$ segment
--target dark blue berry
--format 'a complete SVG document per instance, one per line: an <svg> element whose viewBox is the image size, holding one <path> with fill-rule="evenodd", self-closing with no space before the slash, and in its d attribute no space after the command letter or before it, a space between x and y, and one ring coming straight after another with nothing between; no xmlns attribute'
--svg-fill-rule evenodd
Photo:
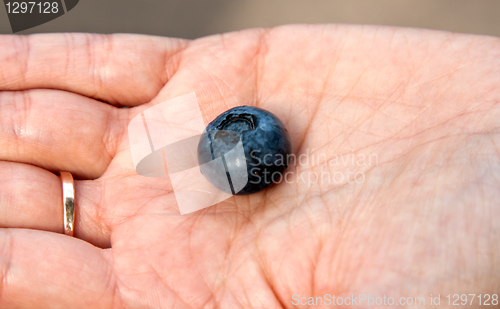
<svg viewBox="0 0 500 309"><path fill-rule="evenodd" d="M205 177L216 187L231 194L244 195L255 193L265 189L275 182L282 181L282 176L288 165L288 161L291 150L290 136L284 124L273 114L260 108L248 106L239 106L231 109L221 114L207 126L206 131L202 136L198 145L198 158L200 166L222 156L225 171L201 170ZM233 183L236 179L232 179L228 172L238 170L247 172L248 180L242 189L235 193ZM241 137L244 154L246 160L242 160L229 153L239 142ZM227 192L227 185L229 181L231 192Z"/></svg>

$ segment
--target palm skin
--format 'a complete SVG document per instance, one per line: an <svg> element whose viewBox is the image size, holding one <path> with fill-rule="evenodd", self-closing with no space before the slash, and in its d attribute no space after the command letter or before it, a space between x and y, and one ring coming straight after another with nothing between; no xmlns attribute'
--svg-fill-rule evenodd
<svg viewBox="0 0 500 309"><path fill-rule="evenodd" d="M45 74L30 73L12 66L0 78L5 103L16 91L31 92L30 100L12 100L12 106L48 110L60 125L42 119L44 112L16 115L26 127L47 126L38 128L40 134L15 133L16 149L2 152L3 182L18 183L29 177L31 188L51 187L35 197L39 204L60 199L59 180L49 171L68 170L81 179L76 182L78 205L76 239L50 232L20 229L24 227L57 231L54 215L46 226L30 226L24 222L4 223L0 236L3 281L0 303L4 307L139 308L293 308L293 294L304 297L332 294L343 297L361 294L394 297L424 297L428 307L430 295L441 294L441 306L446 307L446 294L492 294L499 291L500 216L500 130L500 41L495 38L420 30L364 26L300 25L267 29L256 29L188 41L129 35L109 37L76 35L43 35L33 38L41 50L66 45L57 56L66 55L65 66L51 70L46 63L31 61ZM126 128L129 121L142 111L165 100L195 91L206 122L229 108L243 104L259 106L276 114L289 127L295 156L308 153L312 162L290 166L289 180L252 196L239 196L191 215L179 216L169 179L141 177L134 172ZM22 38L6 37L0 44L13 41L12 50L23 49ZM306 182L312 174L328 173L334 180ZM350 155L377 158L370 163L346 160ZM74 78L69 73L91 67ZM131 106L121 110L111 105ZM364 176L354 181L354 172ZM26 90L33 88L53 88L49 90ZM358 308L369 307L365 301Z"/></svg>

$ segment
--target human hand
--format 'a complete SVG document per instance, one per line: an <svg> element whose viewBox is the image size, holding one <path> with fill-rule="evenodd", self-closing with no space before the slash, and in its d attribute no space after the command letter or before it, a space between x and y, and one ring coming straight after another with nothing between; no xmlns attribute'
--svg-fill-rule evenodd
<svg viewBox="0 0 500 309"><path fill-rule="evenodd" d="M194 41L135 35L48 34L0 37L0 174L0 283L0 308L281 308L292 308L293 294L305 297L332 294L342 297L360 294L393 297L417 297L441 294L442 306L447 294L491 294L499 292L500 240L499 208L500 187L500 42L497 38L422 30L366 26L298 25L266 29L255 29L203 38ZM216 205L191 215L179 216L169 178L146 178L135 174L127 133L128 122L143 110L171 98L195 91L206 122L234 105L255 105L273 112L288 126L295 156L305 154L318 160L290 166L287 181L254 195L232 197L224 206ZM70 171L75 177L77 211L74 238L46 231L62 232L61 181L53 172ZM313 178L327 172L330 180Z"/></svg>

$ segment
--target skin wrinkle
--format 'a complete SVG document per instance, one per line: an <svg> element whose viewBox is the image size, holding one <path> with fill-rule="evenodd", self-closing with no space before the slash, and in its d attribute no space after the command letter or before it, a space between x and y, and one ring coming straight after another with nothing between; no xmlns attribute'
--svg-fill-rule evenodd
<svg viewBox="0 0 500 309"><path fill-rule="evenodd" d="M26 77L29 67L31 52L31 41L29 36L26 36L24 40L25 41L26 49L26 57L24 62L23 73L22 75L23 79L23 83L26 83Z"/></svg>
<svg viewBox="0 0 500 309"><path fill-rule="evenodd" d="M340 133L345 136L344 137L341 143L339 143L339 145L335 152L340 149L340 148L344 142L348 141L348 137L353 133L348 133L348 131L349 131L353 132L354 128L353 130L355 124L352 124L352 126L350 126ZM340 105L345 103L345 100L347 96L346 95L342 97L336 105L332 112L332 113L336 112ZM355 87L353 86L349 92ZM352 149L353 149L352 145L351 148Z"/></svg>
<svg viewBox="0 0 500 309"><path fill-rule="evenodd" d="M354 264L356 268L362 269L367 266L375 266L371 260L371 258L369 262L368 257L373 258L373 256L369 254L366 250L368 248L363 248L360 252L366 252L361 254L362 257L358 263ZM339 278L341 281L345 291L349 291L351 286L357 281L361 280L360 275L361 277L362 272L357 272L349 279L346 275L346 278ZM364 229L359 229L355 230L354 236L362 236L368 226L372 222L368 221L368 224L364 225ZM377 235L375 239L384 239L383 235L388 232L382 230L380 235ZM370 235L368 239L369 243L374 243L374 236ZM379 248L378 252L386 250L380 249ZM348 266L353 264L349 261ZM371 246L366 246L369 248Z"/></svg>
<svg viewBox="0 0 500 309"><path fill-rule="evenodd" d="M254 64L254 74L255 78L253 88L254 86L254 92L253 103L257 106L264 101L262 97L261 92L259 89L259 84L261 83L262 75L262 70L266 61L266 55L268 52L268 41L271 34L271 29L267 28L263 28L258 38L256 46L256 51L254 56L251 60Z"/></svg>
<svg viewBox="0 0 500 309"><path fill-rule="evenodd" d="M66 48L65 59L64 74L66 78L70 77L71 75L69 74L70 62L70 46L71 46L69 41L72 37L72 34L66 33L64 35L65 41L64 41ZM26 82L27 81L23 82L26 83Z"/></svg>
<svg viewBox="0 0 500 309"><path fill-rule="evenodd" d="M161 283L165 288L171 292L176 296L175 301L178 301L189 308L194 308L191 306L182 299L179 294L172 289L166 282L165 280L154 266L154 263L152 263L146 258L146 262L152 271L154 275ZM159 305L160 301L158 301ZM158 295L157 298L159 297Z"/></svg>
<svg viewBox="0 0 500 309"><path fill-rule="evenodd" d="M165 42L163 57L163 67L165 68L164 73L164 78L160 79L161 81L161 86L166 85L168 81L172 78L181 66L182 62L185 51L190 49L192 40L178 40L174 42L168 41ZM170 45L176 45L174 47Z"/></svg>
<svg viewBox="0 0 500 309"><path fill-rule="evenodd" d="M263 273L263 280L265 284L269 288L269 292L273 295L273 300L278 304L280 308L286 308L285 304L284 306L285 300L280 297L271 281L269 274L266 268L262 263L261 260L258 260L257 264L259 264L261 268L261 272ZM247 296L248 300L249 301L246 302L251 303L250 299L252 298ZM247 295L247 291L244 291L246 296ZM267 308L265 307L257 307L260 308Z"/></svg>
<svg viewBox="0 0 500 309"><path fill-rule="evenodd" d="M202 218L201 216L198 218L195 217L191 226L188 230L188 243L190 258L193 262L193 264L197 271L199 276L203 279L206 288L207 288L211 295L207 301L204 303L206 303L211 299L215 299L214 292L212 288L208 283L203 273L198 266L194 257L193 252L193 248L191 240L192 240L193 228L196 225L197 221L201 220Z"/></svg>
<svg viewBox="0 0 500 309"><path fill-rule="evenodd" d="M316 265L320 265L321 260L324 260L323 256L325 255L324 250L327 243L328 238L335 239L337 238L333 236L334 233L332 232L334 229L333 217L331 211L327 206L326 202L322 195L320 197L327 212L330 220L329 223L329 233L324 234L323 237L324 239L319 238L319 248L317 256L318 256L316 263ZM320 283L318 278L321 274L318 273L318 266L316 266L313 277L313 286L312 291L313 295L320 295L320 291L316 291L314 287L319 286L321 287L329 283L325 282ZM338 250L335 250L331 256L328 257L332 260L335 259L336 253L337 255ZM289 292L291 295L290 291ZM331 273L331 269L330 270Z"/></svg>
<svg viewBox="0 0 500 309"><path fill-rule="evenodd" d="M29 129L28 122L30 117L32 104L33 106L31 97L27 91L23 91L20 93L21 103L22 106L20 110L22 111L17 119L19 121L18 126L14 126L15 140L16 138L17 154L18 156L25 152L22 147L20 141L29 136L28 129ZM15 100L15 107L17 106L17 102ZM17 107L16 110L17 112Z"/></svg>
<svg viewBox="0 0 500 309"><path fill-rule="evenodd" d="M412 139L410 140L415 140L415 138L424 133L428 133L426 132L439 127L440 127L445 124L452 119L450 119L448 120L431 127L427 128L420 132L415 134L414 136L408 137ZM381 143L385 141L385 140L372 144L360 149L361 150L363 150L370 147ZM410 125L404 127L404 128L397 132L395 133L397 134L401 132L408 127ZM331 157L326 160L329 161L334 158L332 157ZM391 138L390 136L388 139Z"/></svg>
<svg viewBox="0 0 500 309"><path fill-rule="evenodd" d="M200 308L218 308L214 303L214 298L213 293L205 302L201 304Z"/></svg>
<svg viewBox="0 0 500 309"><path fill-rule="evenodd" d="M387 98L382 100L380 105L378 105L374 107L370 106L369 104L362 100L359 101L363 104L369 105L368 106L373 109L371 110L374 112L372 118L371 116L372 121L376 114L375 112L377 112L385 116L394 120L399 120L396 118L392 117L384 112L387 109L394 104L399 103L400 103L397 99L403 98L402 97L402 95L398 96L393 100L390 99L401 89L399 88L405 88L405 87L402 83L402 85L396 87L395 86L393 91L391 92Z"/></svg>
<svg viewBox="0 0 500 309"><path fill-rule="evenodd" d="M10 117L11 122L13 130L12 131L14 134L14 141L16 148L16 150L14 154L15 155L20 153L20 148L19 141L22 135L23 134L19 131L22 131L22 124L21 126L21 130L20 127L16 125L16 122L14 117ZM14 100L14 105L13 103L14 109L14 115L17 115L17 105ZM8 155L12 154L11 153L10 149L12 148L10 147L8 147L9 150Z"/></svg>
<svg viewBox="0 0 500 309"><path fill-rule="evenodd" d="M162 57L163 61L163 66L164 70L160 71L164 73L160 79L160 83L158 86L158 90L165 86L170 79L175 75L180 66L181 66L184 52L189 49L191 41L189 40L182 40L177 42L175 49L168 45L174 44L168 41L165 42L164 52ZM155 94L158 95L158 92Z"/></svg>
<svg viewBox="0 0 500 309"><path fill-rule="evenodd" d="M202 272L195 262L196 269L199 272L205 283L205 284L210 292L210 297L205 301L201 307L201 308L205 308L208 307L208 303L212 304L214 305L210 307L212 308L218 308L216 304L216 293L217 295L219 289L217 285L219 281L225 282L225 275L223 270L220 266L216 273L215 278L215 283L211 287L206 277L202 273ZM220 286L223 286L223 283L220 283Z"/></svg>
<svg viewBox="0 0 500 309"><path fill-rule="evenodd" d="M86 58L88 62L86 67L92 72L93 84L96 85L94 92L94 96L102 91L103 87L103 81L101 75L98 73L100 72L99 67L106 68L106 65L101 63L97 63L96 58L96 51L91 47L95 47L91 42L91 38L98 39L89 33L84 35L85 40L85 44ZM109 48L110 43L106 44L106 43L103 44L101 39L108 42L113 38L105 35L103 36L98 36L99 40L99 44L100 46L104 45L104 51L102 59L107 58L107 54L109 53L110 46ZM74 37L75 36L71 35L72 40L74 43Z"/></svg>
<svg viewBox="0 0 500 309"><path fill-rule="evenodd" d="M476 124L478 125L474 126L474 131L478 130L476 128L481 122L486 128L489 123L482 123L484 117L486 117L495 112L495 108L500 110L500 102L497 102L492 105L485 110L482 117L481 115ZM493 133L497 133L498 130L495 131L494 129L500 129L497 125L497 127L493 129L488 128L486 134ZM474 112L468 112L469 115L483 111L481 110Z"/></svg>
<svg viewBox="0 0 500 309"><path fill-rule="evenodd" d="M299 243L300 239L297 239L291 228L291 222L287 222L288 224L287 223L288 230L291 235L291 237L296 241L293 243ZM312 268L314 268L315 260L313 256L307 255L309 259L309 261L312 266ZM309 272L310 276L310 277L308 281L312 283L314 282L314 271ZM305 212L302 206L307 200L307 196L299 207L300 208L296 211ZM310 226L313 226L307 215L306 216L307 220ZM314 286L313 285L309 291L314 292ZM279 273L279 266L276 272ZM294 228L297 228L297 225L294 225Z"/></svg>
<svg viewBox="0 0 500 309"><path fill-rule="evenodd" d="M107 285L111 291L112 295L112 300L111 309L120 308L125 308L125 304L124 300L121 295L118 283L119 279L115 273L114 260L113 251L109 249L105 249L100 252L104 260L108 261L110 272L110 279Z"/></svg>
<svg viewBox="0 0 500 309"><path fill-rule="evenodd" d="M239 306L241 306L238 308L244 308L242 303L240 299L241 298L236 297L232 290L230 288L226 288L225 290L224 288L224 295L222 296L225 296L225 294L229 293L234 301L236 301ZM242 282L237 282L239 286L241 284L241 283ZM239 281L239 279L235 279L237 280ZM243 292L246 293L246 291Z"/></svg>
<svg viewBox="0 0 500 309"><path fill-rule="evenodd" d="M123 109L111 108L110 112L107 115L106 124L102 140L103 142L103 148L106 149L106 153L109 158L108 163L117 155L119 145L119 141L124 139L124 134L126 131L124 128L128 126L128 119L122 116L123 114L129 114L128 110L124 113Z"/></svg>
<svg viewBox="0 0 500 309"><path fill-rule="evenodd" d="M285 308L287 307L283 304L287 302L286 301L280 297L280 295L276 292L276 288L273 286L271 278L269 275L268 267L263 263L262 254L261 249L260 251L259 245L260 233L258 233L255 239L256 239L256 244L255 246L258 254L260 258L258 260L258 264L259 264L264 275L264 279L267 286L268 286L276 301L280 306L281 308ZM279 266L278 269L280 268Z"/></svg>
<svg viewBox="0 0 500 309"><path fill-rule="evenodd" d="M102 205L106 205L107 184L106 186L107 180L104 178L98 180L98 184L100 184L100 191L99 189L100 194L99 198L100 202L98 203L93 202L93 198L87 197L88 200L91 201L94 207L86 209L92 209L93 213L92 215L88 212L90 218L93 218L93 222L95 222L95 226L99 228L98 229L100 234L112 234L112 230L109 226L106 211ZM109 242L102 245L106 248L112 247L110 242ZM80 182L84 184L84 181ZM98 223L102 223L99 225Z"/></svg>
<svg viewBox="0 0 500 309"><path fill-rule="evenodd" d="M290 197L284 197L282 198L283 202L283 207L278 201L282 199L278 198L277 198L271 194L267 194L265 201L266 201L264 209L264 214L265 216L266 210L270 210L266 212L269 213L272 209L278 210L276 212L277 214L286 212L285 205L289 198ZM275 188L271 188L268 192L272 190L274 192L278 191L277 190L276 186Z"/></svg>
<svg viewBox="0 0 500 309"><path fill-rule="evenodd" d="M332 73L335 70L338 59L339 58L341 53L339 51L338 55L337 60L330 64L326 77L322 85L322 89L317 100L316 107L313 111L312 115L309 119L309 123L312 123L313 121L316 117L317 113L321 106L325 95L328 84L329 84ZM297 147L297 154L303 153L302 152L302 148L305 142L305 140L309 132L310 126L307 126L302 138ZM323 27L322 34L320 35L323 35L324 29Z"/></svg>
<svg viewBox="0 0 500 309"><path fill-rule="evenodd" d="M116 285L113 294L115 295L119 295L120 303L122 304L126 303L125 299L123 296L123 294L122 289L125 288L129 290L134 290L133 288L129 287L126 283L121 281L121 280L118 275L116 278L117 285L116 283ZM126 308L125 304L124 306L118 307L119 308ZM110 252L113 253L113 251Z"/></svg>
<svg viewBox="0 0 500 309"><path fill-rule="evenodd" d="M256 242L255 246L258 254L260 258L259 258L258 262L264 274L265 279L271 289L271 291L280 304L282 305L283 303L278 293L276 293L276 289L273 287L273 283L275 284L269 275L270 271L269 270L269 262L264 260L260 244L260 239L262 238L261 234L264 229L264 228L268 228L271 224L271 223L267 225L269 226L264 227L259 230L257 230L257 234L255 238L255 242ZM277 272L279 272L279 270L283 261L281 259L277 264L279 265L278 268ZM289 230L289 225L287 221L287 227ZM277 218L272 221L279 219L284 219L282 218Z"/></svg>
<svg viewBox="0 0 500 309"><path fill-rule="evenodd" d="M202 65L203 69L209 76L217 87L219 91L220 97L221 98L223 99L225 103L226 109L229 109L234 104L229 104L227 100L229 97L226 95L224 95L224 92L217 82L214 76L218 78L220 81L224 83L226 87L234 93L237 93L236 88L231 87L231 85L221 77L213 71L211 70L207 67ZM224 49L228 49L224 42L221 42L224 48ZM224 39L224 35L220 35L220 39L223 41ZM238 98L235 98L236 103L238 102ZM239 89L242 85L243 87L243 82L238 88ZM236 64L232 63L231 64L231 65L236 66ZM214 57L219 58L216 54ZM245 104L249 104L247 103L245 102Z"/></svg>
<svg viewBox="0 0 500 309"><path fill-rule="evenodd" d="M203 67L204 72L206 72L208 76L209 76L216 86L217 89L220 97L221 98L224 100L226 108L230 108L228 107L232 105L228 103L227 100L226 96L224 96L224 92L219 85L216 80L214 76L218 77L206 67ZM229 84L221 79L221 78L218 79L227 85L226 86L230 85Z"/></svg>
<svg viewBox="0 0 500 309"><path fill-rule="evenodd" d="M261 97L263 98L259 101L262 102L268 102L269 98L276 94L276 92L279 88L283 86L283 84L288 80L286 79L292 75L292 71L295 69L296 65L295 63L294 65L290 66L287 71L283 74L283 78L276 84L275 85L274 89L269 91L269 95L267 98ZM260 73L261 77L259 78L263 78L262 75L264 74ZM307 109L307 106L305 106L304 109ZM256 94L257 100L258 98Z"/></svg>
<svg viewBox="0 0 500 309"><path fill-rule="evenodd" d="M310 226L310 228L313 232L315 237L316 237L316 241L318 241L318 243L321 243L321 238L319 234L316 230L315 227L318 228L317 224L316 226L314 221L315 220L309 217L311 216L308 215L306 215L307 220ZM311 205L309 201L310 197L309 199L305 198L307 199L303 202L307 205L306 209L311 210L311 211L314 215L313 209L311 209ZM312 264L316 264L314 258L310 257L311 261ZM313 196L316 197L317 197L317 195Z"/></svg>
<svg viewBox="0 0 500 309"><path fill-rule="evenodd" d="M355 224L356 221L353 221L355 216L358 218L362 218L363 216L367 216L369 215L368 210L370 204L369 204L365 207L360 207L359 203L355 203L356 207L355 208L355 212L350 216L341 221L342 223L342 230L344 234L345 232L347 227L351 225L351 224ZM350 282L345 281L345 279L342 279L342 283L343 281L345 285L345 288L348 288L354 281L358 279L358 277L357 276L352 278ZM353 235L360 235L360 230L359 228L354 230L355 234ZM372 207L380 207L377 205L373 205L375 204L371 203ZM361 269L361 265L356 265L358 266L356 267ZM383 234L379 237L383 239ZM369 220L368 224L373 221ZM364 227L368 228L368 225L364 226ZM358 212L358 214L355 213Z"/></svg>
<svg viewBox="0 0 500 309"><path fill-rule="evenodd" d="M388 271L399 273L400 275L404 275L406 279L411 279L417 277L418 273L417 271L410 271L405 274L401 271L392 268L392 265L388 265L382 268L378 267L379 269L384 270L390 270ZM380 250L379 252L385 251L388 252L394 252L398 250L400 246L396 243L396 239L387 244L387 248L383 248L386 250ZM411 229L408 241L410 243L414 243L414 238L415 232L420 228L415 224L408 223ZM388 230L382 230L382 233L376 237L379 239L385 239L390 235ZM414 261L414 257L410 256L406 257L406 261L409 266L413 265ZM418 216L415 216L416 218L411 221L415 222L418 221ZM415 280L410 280L411 283Z"/></svg>
<svg viewBox="0 0 500 309"><path fill-rule="evenodd" d="M235 301L237 301L241 306L242 304L242 303L239 297L236 297L236 296L231 288L232 285L228 285L227 280L227 278L232 274L230 273L235 273L238 269L239 267L234 268L236 269L230 269L228 266L228 271L224 281L221 285L221 287L223 295L227 293L229 293ZM239 277L235 276L232 278L236 278L233 280L237 280L238 286L241 286ZM247 292L245 291L244 291L245 293Z"/></svg>
<svg viewBox="0 0 500 309"><path fill-rule="evenodd" d="M321 238L316 232L314 223L310 220L309 216L306 216L306 217L311 228L315 234L317 242L318 240L319 245L319 249L318 249L316 254L315 255L319 257L316 260L314 257L310 257L311 261L310 260L311 266L311 272L312 278L310 279L311 285L311 295L317 295L316 292L316 282L315 277L316 279L318 261L321 251L322 246L321 243ZM307 199L305 201L307 204Z"/></svg>
<svg viewBox="0 0 500 309"><path fill-rule="evenodd" d="M0 274L1 278L0 283L0 304L2 303L4 291L8 283L8 277L10 272L11 266L12 257L13 249L13 239L9 229L0 229L0 233L3 237L3 244L2 249L0 252L0 256L1 260L0 262L1 270ZM5 254L6 251L9 254ZM5 248L8 247L8 249ZM6 263L3 262L6 261Z"/></svg>

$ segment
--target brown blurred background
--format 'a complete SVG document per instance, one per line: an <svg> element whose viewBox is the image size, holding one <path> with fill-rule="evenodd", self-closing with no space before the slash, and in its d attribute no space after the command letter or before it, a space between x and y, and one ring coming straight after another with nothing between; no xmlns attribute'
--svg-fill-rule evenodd
<svg viewBox="0 0 500 309"><path fill-rule="evenodd" d="M290 23L357 23L429 28L460 32L500 36L500 0L280 0L80 0L79 4L67 14L45 24L20 32L20 34L47 32L82 32L113 33L118 32L151 34L156 35L187 38L196 38L212 34L262 26L267 27ZM0 8L0 33L12 33L7 17L6 10Z"/></svg>

